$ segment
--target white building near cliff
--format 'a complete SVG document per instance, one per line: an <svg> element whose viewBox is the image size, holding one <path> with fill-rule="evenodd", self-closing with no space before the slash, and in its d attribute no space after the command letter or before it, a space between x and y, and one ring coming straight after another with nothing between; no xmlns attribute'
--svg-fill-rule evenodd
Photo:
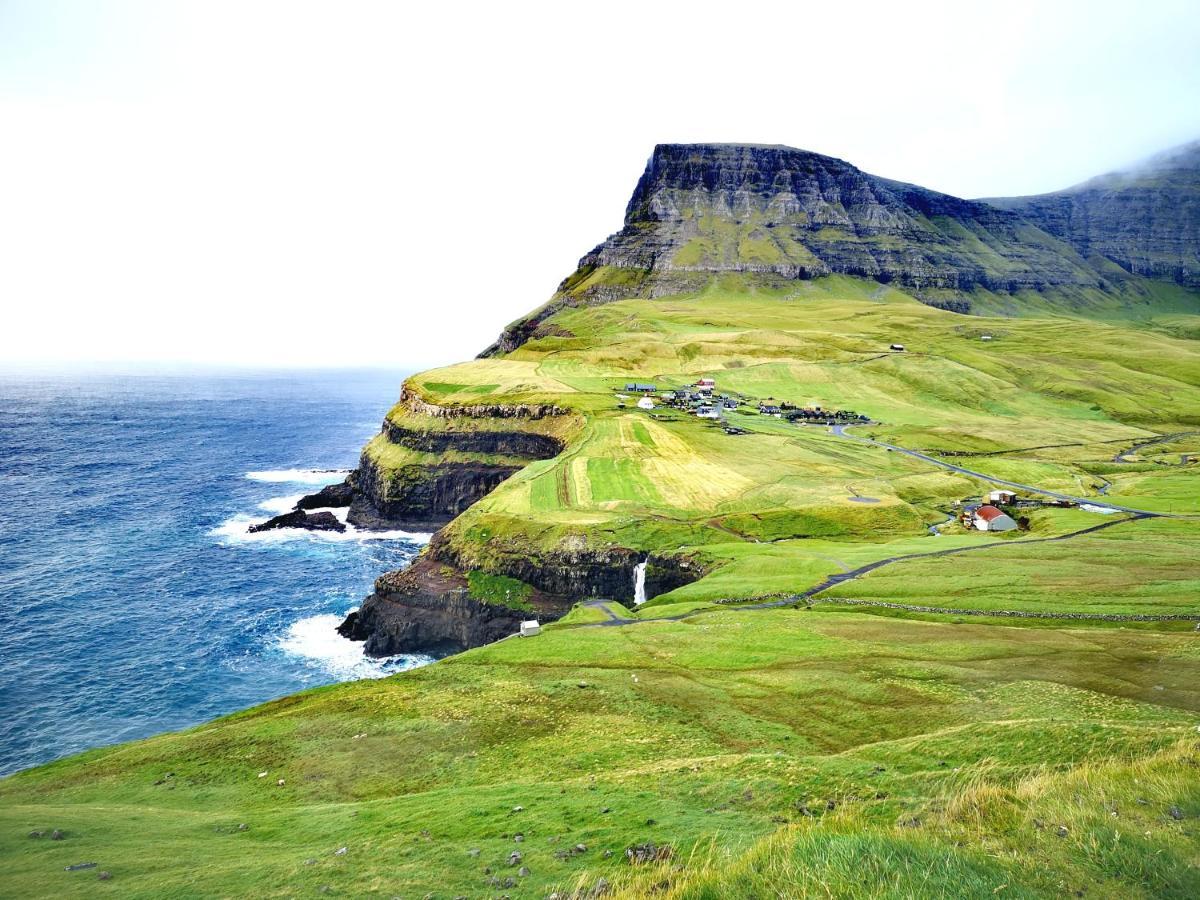
<svg viewBox="0 0 1200 900"><path fill-rule="evenodd" d="M526 620L521 623L519 632L521 637L528 637L540 634L540 623L536 620Z"/></svg>

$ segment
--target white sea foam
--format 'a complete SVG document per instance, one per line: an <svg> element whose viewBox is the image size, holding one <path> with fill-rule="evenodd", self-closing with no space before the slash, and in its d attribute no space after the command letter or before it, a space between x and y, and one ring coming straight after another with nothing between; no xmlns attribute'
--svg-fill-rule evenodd
<svg viewBox="0 0 1200 900"><path fill-rule="evenodd" d="M294 483L299 484L322 485L334 484L343 480L350 470L346 470L291 469L253 471L247 472L245 477L250 480L273 483Z"/></svg>
<svg viewBox="0 0 1200 900"><path fill-rule="evenodd" d="M433 659L427 656L407 655L374 660L363 654L363 645L343 637L335 630L344 618L335 614L319 614L299 620L291 625L278 641L278 647L288 653L310 660L338 679L349 680L380 677L429 663Z"/></svg>
<svg viewBox="0 0 1200 900"><path fill-rule="evenodd" d="M296 503L306 495L304 493L270 498L258 504L258 508L267 512L274 514L281 514L289 512L295 508Z"/></svg>
<svg viewBox="0 0 1200 900"><path fill-rule="evenodd" d="M418 544L428 543L432 535L425 532L410 532L398 529L383 531L360 530L348 524L344 532L316 531L298 528L286 528L252 533L248 531L250 525L261 522L263 517L244 514L236 514L208 532L210 536L219 538L224 543L232 544L243 543L278 543L297 540L314 540L334 542L378 540L402 540ZM332 513L345 523L347 508L324 510Z"/></svg>

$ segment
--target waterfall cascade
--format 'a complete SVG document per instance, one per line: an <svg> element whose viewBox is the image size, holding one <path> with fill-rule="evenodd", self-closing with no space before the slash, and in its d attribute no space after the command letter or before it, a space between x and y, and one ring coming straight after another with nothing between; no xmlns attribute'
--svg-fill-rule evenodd
<svg viewBox="0 0 1200 900"><path fill-rule="evenodd" d="M648 560L644 560L634 566L634 600L635 606L644 604L646 602L645 583L645 579L647 564Z"/></svg>

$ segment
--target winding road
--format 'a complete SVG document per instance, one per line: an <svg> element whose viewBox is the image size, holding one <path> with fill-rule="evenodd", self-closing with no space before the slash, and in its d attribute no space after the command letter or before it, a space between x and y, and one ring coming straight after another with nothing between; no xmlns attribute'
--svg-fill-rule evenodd
<svg viewBox="0 0 1200 900"><path fill-rule="evenodd" d="M857 435L850 434L846 429L853 426L835 425L831 427L833 435L877 446L913 457L950 471L984 480L994 484L1044 496L1110 510L1129 513L1139 517L1155 517L1178 518L1184 517L1171 514L1139 509L1110 503L1093 497L1082 497L1061 493L1030 485L1014 482L969 469L920 452Z"/></svg>
<svg viewBox="0 0 1200 900"><path fill-rule="evenodd" d="M848 433L849 425L835 425L830 428L835 436L869 444L907 455L953 472L1022 491L1131 515L1057 536L990 543L888 557L833 575L803 592L768 601L741 603L730 608L738 610L761 610L792 606L884 566L909 560L941 557L996 548L1065 541L1122 524L1150 518L1194 518L1113 504L1090 497L1079 497L1007 480L969 469L917 451ZM957 609L866 601L844 601L850 603L941 614L1077 620L1138 621L1186 621L1200 619L1200 615L1174 615L1071 613L1053 613L1001 610ZM601 622L583 623L572 627L615 627L657 621L678 621L713 610L711 606L675 615L648 619L633 619L617 613L607 600L591 600L584 603L585 607L601 611L607 617ZM723 603L738 602L731 599ZM836 602L817 600L813 602Z"/></svg>

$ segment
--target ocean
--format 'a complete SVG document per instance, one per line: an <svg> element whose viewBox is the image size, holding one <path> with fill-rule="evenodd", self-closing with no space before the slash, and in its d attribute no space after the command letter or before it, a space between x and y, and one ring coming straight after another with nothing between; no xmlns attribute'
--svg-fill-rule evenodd
<svg viewBox="0 0 1200 900"><path fill-rule="evenodd" d="M0 376L0 775L82 750L188 726L301 689L337 681L380 676L429 661L418 655L371 661L333 629L367 594L376 575L409 562L428 536L400 532L323 534L292 530L247 535L245 526L287 509L299 496L342 478L399 394L402 372L311 372L272 373Z"/></svg>

